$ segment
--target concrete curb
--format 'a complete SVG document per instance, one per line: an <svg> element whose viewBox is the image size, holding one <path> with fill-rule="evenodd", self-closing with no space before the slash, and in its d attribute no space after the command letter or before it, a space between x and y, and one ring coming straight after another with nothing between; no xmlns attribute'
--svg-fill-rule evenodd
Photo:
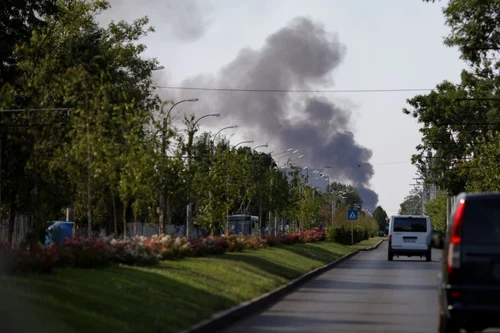
<svg viewBox="0 0 500 333"><path fill-rule="evenodd" d="M285 285L277 289L260 296L256 298L231 308L214 314L210 319L206 319L186 330L178 333L214 333L224 328L229 326L235 322L256 312L268 307L301 285L315 277L335 267L344 261L363 251L371 251L378 248L386 239L383 239L373 246L369 248L356 250L326 265L313 270L291 281Z"/></svg>

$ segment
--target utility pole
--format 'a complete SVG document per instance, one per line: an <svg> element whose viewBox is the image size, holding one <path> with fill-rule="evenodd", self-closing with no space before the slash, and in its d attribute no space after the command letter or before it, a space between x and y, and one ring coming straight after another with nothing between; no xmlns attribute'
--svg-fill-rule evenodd
<svg viewBox="0 0 500 333"><path fill-rule="evenodd" d="M3 219L2 212L2 153L3 155L2 146L2 139L0 139L0 224L2 221L2 217Z"/></svg>

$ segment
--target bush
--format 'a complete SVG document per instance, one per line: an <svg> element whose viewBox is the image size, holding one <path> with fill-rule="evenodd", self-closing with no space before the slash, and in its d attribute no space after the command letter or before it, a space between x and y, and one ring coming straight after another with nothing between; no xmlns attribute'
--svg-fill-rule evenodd
<svg viewBox="0 0 500 333"><path fill-rule="evenodd" d="M89 239L81 238L68 239L59 245L55 243L47 247L39 245L32 248L17 246L13 247L7 244L0 244L0 271L8 274L37 273L49 273L54 268L72 267L77 268L93 268L117 264L136 265L155 265L161 260L172 260L188 256L198 256L217 255L229 252L240 252L244 250L255 250L267 247L324 241L327 237L325 231L318 229L313 229L302 232L278 236L268 236L264 238L243 236L208 237L189 240L185 238L162 235L150 237L136 237L125 240L106 238Z"/></svg>
<svg viewBox="0 0 500 333"><path fill-rule="evenodd" d="M326 228L326 240L329 241L333 242L336 241L337 237L337 229L334 227L330 226Z"/></svg>

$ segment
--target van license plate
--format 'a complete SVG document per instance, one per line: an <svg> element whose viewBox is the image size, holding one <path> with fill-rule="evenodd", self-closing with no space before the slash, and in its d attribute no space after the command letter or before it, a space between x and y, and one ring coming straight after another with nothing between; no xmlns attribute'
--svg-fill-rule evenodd
<svg viewBox="0 0 500 333"><path fill-rule="evenodd" d="M416 239L413 239L409 238L411 239L404 239L404 242L409 243L416 243Z"/></svg>

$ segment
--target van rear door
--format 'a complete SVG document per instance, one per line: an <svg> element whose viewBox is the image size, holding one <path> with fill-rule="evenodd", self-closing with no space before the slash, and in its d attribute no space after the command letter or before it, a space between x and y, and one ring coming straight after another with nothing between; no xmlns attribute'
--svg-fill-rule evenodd
<svg viewBox="0 0 500 333"><path fill-rule="evenodd" d="M476 195L468 196L465 201L464 214L462 220L462 224L461 265L457 283L464 286L463 295L463 300L468 303L476 303L483 304L500 305L500 195Z"/></svg>
<svg viewBox="0 0 500 333"><path fill-rule="evenodd" d="M395 216L393 220L392 232L392 239L393 249L402 248L410 250L420 250L424 251L428 249L427 242L427 237L430 227L428 221L428 217L424 216Z"/></svg>

